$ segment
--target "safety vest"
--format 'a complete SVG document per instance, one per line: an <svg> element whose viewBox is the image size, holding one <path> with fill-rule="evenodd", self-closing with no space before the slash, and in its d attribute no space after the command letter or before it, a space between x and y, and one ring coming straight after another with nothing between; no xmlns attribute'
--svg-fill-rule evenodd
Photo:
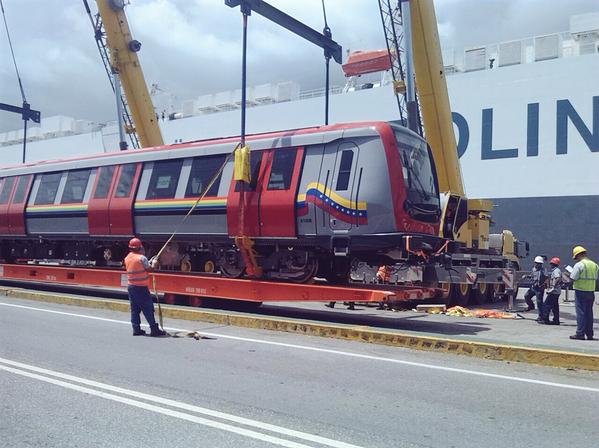
<svg viewBox="0 0 599 448"><path fill-rule="evenodd" d="M128 285L137 286L145 286L149 287L149 276L147 271L142 261L143 255L138 253L130 252L124 260L127 273Z"/></svg>
<svg viewBox="0 0 599 448"><path fill-rule="evenodd" d="M595 291L596 285L597 275L598 277L599 266L591 260L587 258L583 258L579 263L582 263L583 267L578 279L574 281L573 286L575 290L586 291Z"/></svg>

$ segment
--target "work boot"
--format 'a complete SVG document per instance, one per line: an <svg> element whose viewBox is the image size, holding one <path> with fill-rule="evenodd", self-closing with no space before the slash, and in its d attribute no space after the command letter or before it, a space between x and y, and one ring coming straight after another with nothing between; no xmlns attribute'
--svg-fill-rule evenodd
<svg viewBox="0 0 599 448"><path fill-rule="evenodd" d="M134 328L133 331L133 336L139 336L146 335L146 333L143 329L139 328Z"/></svg>
<svg viewBox="0 0 599 448"><path fill-rule="evenodd" d="M151 337L155 337L166 336L167 334L167 333L159 328L157 324L156 325L151 327L151 331L150 335Z"/></svg>

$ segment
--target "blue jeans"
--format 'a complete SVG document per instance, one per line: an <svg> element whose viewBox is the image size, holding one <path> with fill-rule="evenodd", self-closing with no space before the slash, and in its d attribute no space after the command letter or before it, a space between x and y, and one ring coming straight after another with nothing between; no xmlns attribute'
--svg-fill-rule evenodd
<svg viewBox="0 0 599 448"><path fill-rule="evenodd" d="M128 288L128 293L130 302L131 314L131 323L134 330L139 330L141 322L140 317L140 312L143 312L144 316L151 328L157 326L154 315L154 309L153 300L148 287L142 286L134 286L130 285Z"/></svg>
<svg viewBox="0 0 599 448"><path fill-rule="evenodd" d="M543 315L542 317L544 322L549 322L550 313L553 312L553 323L559 323L559 300L560 294L549 293L546 297L543 306Z"/></svg>
<svg viewBox="0 0 599 448"><path fill-rule="evenodd" d="M576 336L583 337L586 333L587 338L593 338L593 313L594 291L583 291L575 290L575 302L577 326Z"/></svg>

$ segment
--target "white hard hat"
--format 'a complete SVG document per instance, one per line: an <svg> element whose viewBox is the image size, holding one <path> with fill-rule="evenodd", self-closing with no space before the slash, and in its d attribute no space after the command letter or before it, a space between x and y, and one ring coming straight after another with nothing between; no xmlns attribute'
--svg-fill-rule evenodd
<svg viewBox="0 0 599 448"><path fill-rule="evenodd" d="M543 264L545 260L544 259L542 256L536 256L534 260L535 263L539 263Z"/></svg>

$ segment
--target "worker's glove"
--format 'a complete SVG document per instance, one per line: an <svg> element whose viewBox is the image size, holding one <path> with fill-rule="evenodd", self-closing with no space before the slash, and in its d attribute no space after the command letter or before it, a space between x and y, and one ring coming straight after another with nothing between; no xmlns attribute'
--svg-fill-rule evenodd
<svg viewBox="0 0 599 448"><path fill-rule="evenodd" d="M152 257L149 261L150 266L152 269L156 269L158 268L160 263L159 264L159 259L155 257Z"/></svg>

